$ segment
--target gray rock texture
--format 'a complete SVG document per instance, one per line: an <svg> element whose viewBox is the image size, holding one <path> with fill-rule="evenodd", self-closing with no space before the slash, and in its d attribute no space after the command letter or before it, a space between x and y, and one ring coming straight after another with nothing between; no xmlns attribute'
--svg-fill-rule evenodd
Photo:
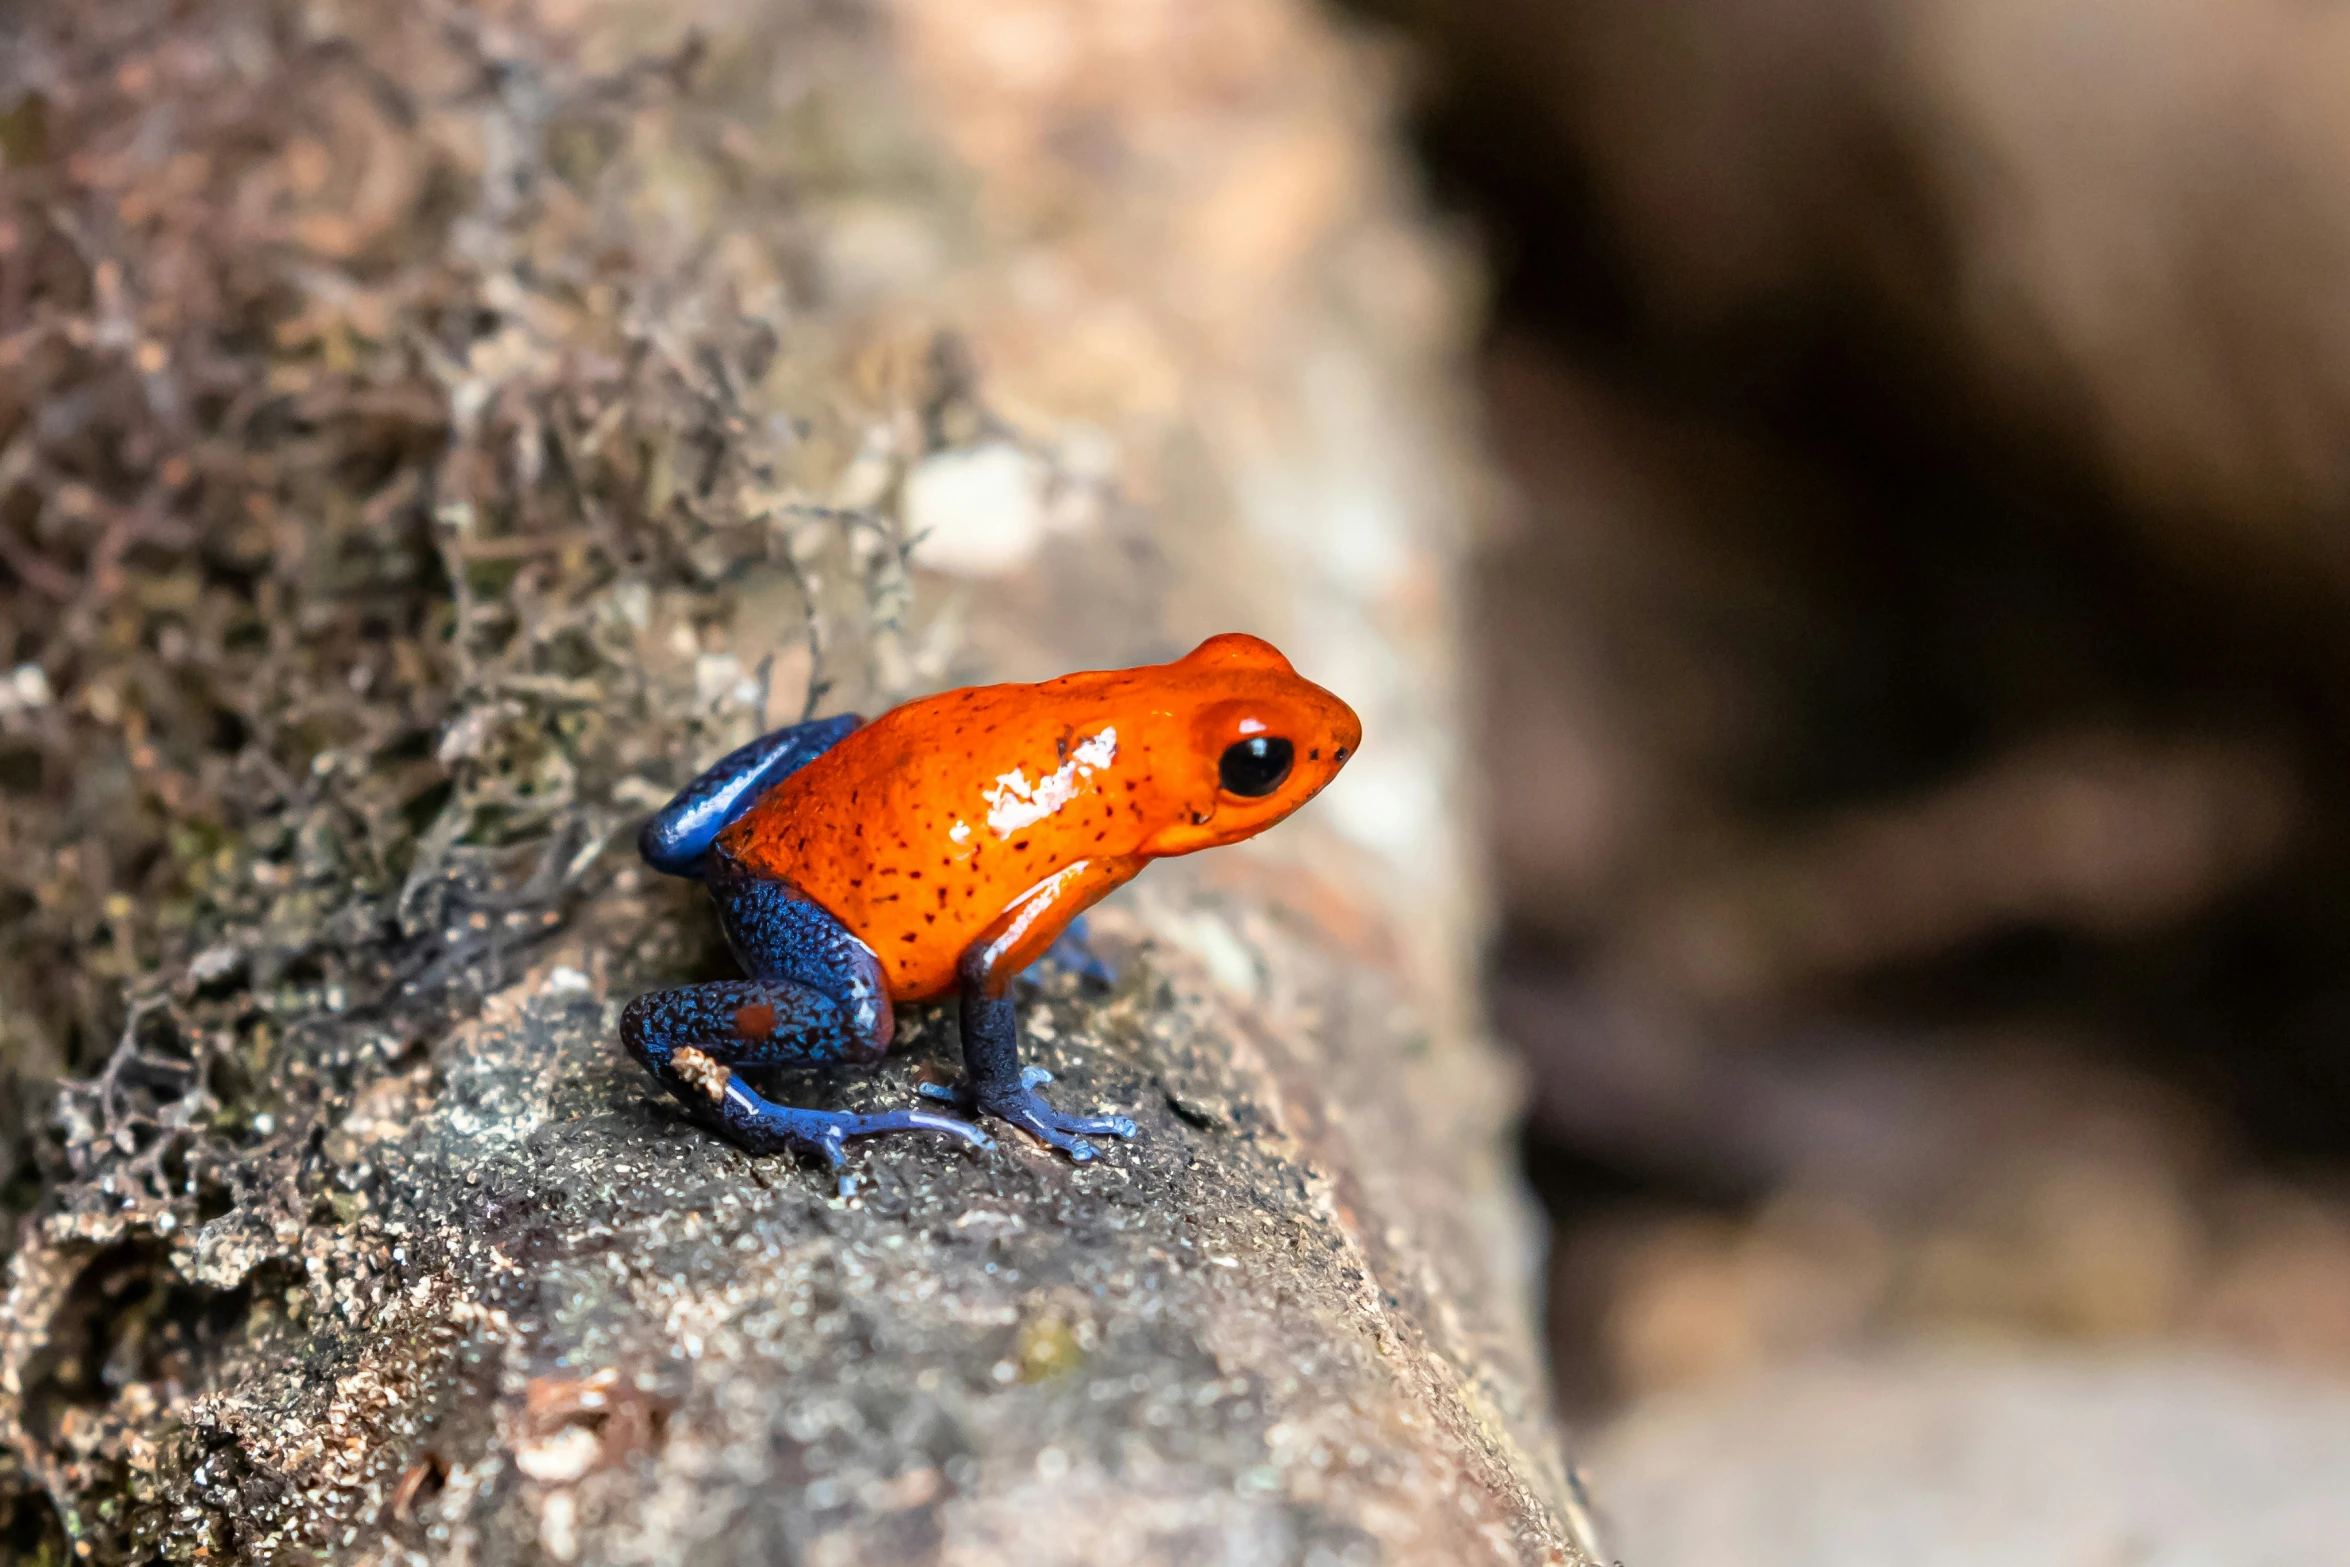
<svg viewBox="0 0 2350 1567"><path fill-rule="evenodd" d="M87 1458L116 1453L157 1542L270 1560L305 1549L366 1556L617 1561L1541 1561L1566 1549L1540 1491L1557 1477L1511 1435L1516 1384L1493 1376L1460 1283L1479 1267L1438 1227L1446 1197L1403 1185L1445 1180L1444 1142L1481 1129L1428 1123L1421 1109L1459 1097L1384 985L1228 892L1159 888L1103 930L1127 971L1107 998L1082 998L1066 978L1029 998L1028 1039L1068 1100L1136 1113L1142 1138L1088 1170L1016 1143L975 1159L913 1142L865 1148L845 1202L820 1172L746 1157L680 1120L611 1044L616 976L662 972L677 901L616 890L466 1019L356 1093L281 1187L180 1233L158 1212L61 1214L21 1259L10 1303L9 1369L25 1419ZM141 1380L105 1402L68 1399L56 1358L83 1337L135 1359L166 1317L200 1334L184 1399ZM949 1020L932 1013L883 1071L840 1091L851 1105L908 1102L920 1073L952 1069ZM1159 929L1258 955L1265 987L1235 992ZM326 1178L317 1212L300 1212L303 1166Z"/></svg>
<svg viewBox="0 0 2350 1567"><path fill-rule="evenodd" d="M1263 0L1106 12L1087 6L215 4L54 9L1 35L3 471L26 514L7 631L30 660L0 711L11 758L4 1041L17 1228L0 1339L0 1530L26 1560L1361 1563L1585 1561L1580 1511L1536 1394L1526 1233L1501 1150L1513 1085L1466 1020L1479 895L1460 803L1453 617L1475 475L1450 408L1464 314L1385 152L1380 66L1307 9ZM633 864L632 823L701 765L768 725L956 683L1163 657L1232 626L1264 632L1364 713L1364 755L1308 816L1255 845L1156 869L1099 916L1115 988L1033 987L1026 1042L1065 1100L1134 1114L1143 1136L1083 1170L1010 1139L984 1158L909 1140L857 1152L855 1196L788 1160L752 1160L682 1121L615 1047L617 1007L640 989L726 970L700 895ZM790 1085L810 1101L895 1105L953 1065L951 1011L914 1011L879 1071Z"/></svg>

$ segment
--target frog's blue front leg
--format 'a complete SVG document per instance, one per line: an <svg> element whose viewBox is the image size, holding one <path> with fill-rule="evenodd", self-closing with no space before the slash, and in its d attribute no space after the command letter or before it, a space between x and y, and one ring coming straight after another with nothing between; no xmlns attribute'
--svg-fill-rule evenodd
<svg viewBox="0 0 2350 1567"><path fill-rule="evenodd" d="M706 857L716 837L770 787L816 759L863 722L854 714L821 719L777 730L727 755L699 776L642 826L639 837L640 854L655 870L698 880L704 875Z"/></svg>
<svg viewBox="0 0 2350 1567"><path fill-rule="evenodd" d="M1112 987L1117 983L1117 972L1093 950L1090 941L1090 931L1086 917L1081 915L1071 921L1038 961L1040 967L1047 965L1058 967L1105 989Z"/></svg>
<svg viewBox="0 0 2350 1567"><path fill-rule="evenodd" d="M961 1030L967 1077L960 1087L926 1084L920 1090L925 1096L975 1108L1007 1121L1082 1164L1099 1155L1089 1136L1134 1137L1137 1125L1127 1116L1079 1117L1055 1111L1035 1090L1053 1080L1051 1072L1021 1065L1018 1052L1018 1027L1015 1006L990 976L986 944L976 942L959 965L962 982Z"/></svg>
<svg viewBox="0 0 2350 1567"><path fill-rule="evenodd" d="M895 1025L879 962L869 948L827 912L784 882L747 873L721 850L710 855L703 869L731 946L750 978L680 987L639 996L622 1012L621 1036L635 1057L690 1111L752 1152L808 1150L839 1171L846 1138L918 1130L953 1137L980 1148L993 1146L983 1133L963 1120L916 1109L857 1115L775 1105L744 1084L735 1067L812 1066L879 1059L890 1042Z"/></svg>

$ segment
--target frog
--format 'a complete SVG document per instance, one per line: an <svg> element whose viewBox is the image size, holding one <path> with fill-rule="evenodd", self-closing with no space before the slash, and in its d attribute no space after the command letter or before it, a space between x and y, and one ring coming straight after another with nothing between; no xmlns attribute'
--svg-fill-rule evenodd
<svg viewBox="0 0 2350 1567"><path fill-rule="evenodd" d="M902 704L869 721L849 713L781 727L719 759L642 825L638 852L653 870L703 884L744 977L649 991L625 1005L618 1030L627 1050L688 1114L749 1153L815 1156L848 1188L847 1140L919 1132L991 1150L978 1118L992 1118L1081 1164L1101 1156L1095 1139L1135 1137L1130 1116L1064 1114L1041 1093L1052 1074L1022 1063L1011 982L1041 958L1086 960L1083 913L1156 860L1240 842L1289 817L1330 783L1361 744L1361 721L1345 702L1302 676L1272 643L1237 631L1213 636L1169 663L949 690ZM957 999L963 1080L920 1085L920 1095L938 1105L857 1113L779 1105L745 1082L740 1071L873 1064L892 1046L899 1007Z"/></svg>

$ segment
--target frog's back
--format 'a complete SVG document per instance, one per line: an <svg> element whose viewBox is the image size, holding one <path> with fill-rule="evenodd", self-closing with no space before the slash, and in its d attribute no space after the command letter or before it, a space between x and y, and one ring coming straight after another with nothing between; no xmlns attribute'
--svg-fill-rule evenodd
<svg viewBox="0 0 2350 1567"><path fill-rule="evenodd" d="M1150 753L1160 743L1144 709L1138 725L1132 670L1067 677L1040 685L1001 685L952 691L901 706L848 735L823 756L777 785L721 836L721 846L748 869L787 880L836 916L880 956L894 1000L921 1000L952 990L963 950L1018 896L1076 860L1131 854L1165 806L1150 789Z"/></svg>

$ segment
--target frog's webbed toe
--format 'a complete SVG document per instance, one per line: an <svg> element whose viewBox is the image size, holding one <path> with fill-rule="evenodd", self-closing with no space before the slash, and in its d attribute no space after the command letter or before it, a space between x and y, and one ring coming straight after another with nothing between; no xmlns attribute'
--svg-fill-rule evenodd
<svg viewBox="0 0 2350 1567"><path fill-rule="evenodd" d="M802 1152L817 1155L835 1172L844 1164L846 1139L909 1132L924 1132L950 1137L980 1151L992 1151L994 1141L980 1128L966 1120L917 1109L858 1114L797 1108L772 1103L730 1074L715 1109L717 1120L738 1145L756 1153Z"/></svg>
<svg viewBox="0 0 2350 1567"><path fill-rule="evenodd" d="M1086 1139L1093 1137L1131 1138L1138 1132L1135 1123L1126 1116L1069 1116L1054 1109L1035 1089L1054 1080L1043 1068L1029 1067L1022 1070L1018 1086L993 1093L927 1083L920 1090L927 1096L997 1117L1069 1156L1074 1162L1085 1163L1099 1156L1100 1150Z"/></svg>

